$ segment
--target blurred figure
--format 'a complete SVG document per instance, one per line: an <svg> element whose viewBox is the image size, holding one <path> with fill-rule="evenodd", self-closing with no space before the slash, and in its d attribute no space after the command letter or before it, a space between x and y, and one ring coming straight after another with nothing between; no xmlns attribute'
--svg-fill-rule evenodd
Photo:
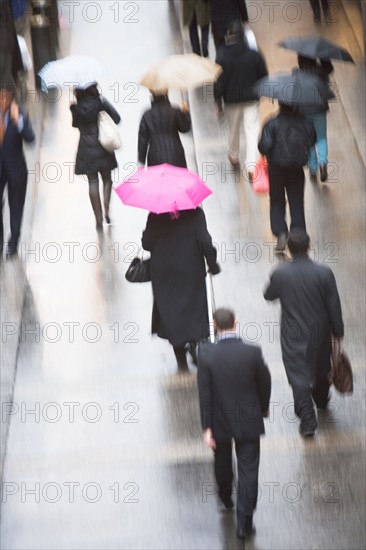
<svg viewBox="0 0 366 550"><path fill-rule="evenodd" d="M309 237L303 229L295 229L289 233L288 246L292 258L292 262L285 262L272 273L269 284L264 293L264 298L271 301L279 299L282 307L281 326L281 341L282 355L288 381L293 391L295 413L300 419L300 432L305 437L313 436L318 425L313 404L313 399L318 409L326 409L329 399L329 382L328 377L331 367L330 361L331 351L331 336L340 340L341 348L344 332L340 300L334 275L329 267L314 263L308 256L310 241Z"/></svg>
<svg viewBox="0 0 366 550"><path fill-rule="evenodd" d="M288 231L286 220L286 194L291 216L291 230L296 227L306 229L304 209L304 186L305 180L303 167L308 161L309 149L315 142L316 134L312 123L299 113L297 108L279 102L280 111L278 115L269 119L264 126L258 146L260 153L267 157L270 188L269 192L270 200L270 219L272 232L277 238L276 252L281 252L285 250Z"/></svg>
<svg viewBox="0 0 366 550"><path fill-rule="evenodd" d="M267 76L268 72L264 58L260 53L249 48L245 40L243 26L239 20L235 20L230 24L226 40L226 45L219 50L216 61L224 69L214 86L214 96L218 112L222 112L222 100L224 103L229 125L229 150L228 155L230 162L234 167L239 165L240 135L242 120L244 123L244 130L246 145L246 165L250 179L258 157L257 144L259 129L259 96L253 85L261 78Z"/></svg>
<svg viewBox="0 0 366 550"><path fill-rule="evenodd" d="M20 50L17 38L11 7L9 0L0 0L0 78L4 78L7 75L12 75L15 82L18 82L18 72L24 69Z"/></svg>
<svg viewBox="0 0 366 550"><path fill-rule="evenodd" d="M326 181L328 176L327 172L328 156L327 133L327 112L329 108L328 100L324 100L324 102L306 103L299 106L299 112L305 115L313 124L316 134L316 144L310 148L309 157L308 161L311 181L317 184L317 169L319 166L321 182ZM299 68L293 71L299 70L319 76L328 87L329 94L328 99L335 97L328 86L329 82L328 76L335 69L329 60L321 60L319 65L315 59L308 58L298 54L298 62Z"/></svg>
<svg viewBox="0 0 366 550"><path fill-rule="evenodd" d="M207 300L205 280L206 274L205 257L211 274L216 274L221 270L216 262L217 252L213 246L211 237L207 229L205 214L201 208L189 210L185 210L175 214L149 214L142 238L142 247L151 253L150 269L154 299L152 318L152 333L156 333L161 338L168 339L173 347L179 369L184 370L188 368L186 357L186 348L191 353L193 361L196 362L196 343L209 335Z"/></svg>
<svg viewBox="0 0 366 550"><path fill-rule="evenodd" d="M328 0L309 0L313 12L314 18L314 22L319 24L321 20L320 5L321 3L324 17L325 21L329 16L330 13Z"/></svg>
<svg viewBox="0 0 366 550"><path fill-rule="evenodd" d="M186 133L191 129L191 120L187 105L184 102L181 109L172 106L169 100L167 90L160 93L153 93L151 108L145 112L141 120L138 135L138 159L141 164L145 165L146 160L148 166L158 165L166 163L180 167L186 168L187 166L184 149L179 136L179 132Z"/></svg>
<svg viewBox="0 0 366 550"><path fill-rule="evenodd" d="M214 451L215 473L219 497L227 509L233 508L232 493L233 476L232 455L232 439L234 439L238 466L237 508L237 537L243 539L254 532L253 521L253 513L256 507L258 495L258 474L260 454L260 437L264 432L263 417L267 417L271 390L271 375L264 361L259 347L245 343L235 335L236 323L234 313L227 309L217 309L214 315L214 327L218 334L217 344L203 344L199 346L198 359L198 384L202 427L204 431L204 440Z"/></svg>
<svg viewBox="0 0 366 550"><path fill-rule="evenodd" d="M115 123L119 124L121 117L112 105L104 98L100 96L97 85L92 85L85 89L75 89L76 103L70 105L72 116L72 126L78 128L80 132L80 138L76 157L75 174L79 175L83 174L87 175L89 186L89 196L95 217L97 230L101 230L103 226L103 214L99 191L99 172L103 182L104 212L106 223L110 224L109 208L111 195L112 185L111 171L118 167L115 154L104 149L98 139L98 116L101 111L106 111Z"/></svg>
<svg viewBox="0 0 366 550"><path fill-rule="evenodd" d="M193 53L204 57L208 57L208 43L209 35L210 13L210 0L183 0L183 24L189 27L189 35ZM200 41L198 31L199 26L201 29L201 44Z"/></svg>
<svg viewBox="0 0 366 550"><path fill-rule="evenodd" d="M225 45L225 38L230 24L235 20L239 20L243 23L248 23L248 14L245 0L211 0L211 13L212 31L217 55L221 46Z"/></svg>
<svg viewBox="0 0 366 550"><path fill-rule="evenodd" d="M0 184L1 202L6 184L8 189L8 199L10 211L10 222L11 234L7 249L7 256L11 257L17 253L17 248L20 235L21 225L26 193L28 172L25 157L23 151L23 141L32 142L35 138L31 124L25 112L20 108L15 99L15 85L10 76L0 80ZM0 232L0 258L3 252L4 238L2 210L3 201L1 207Z"/></svg>

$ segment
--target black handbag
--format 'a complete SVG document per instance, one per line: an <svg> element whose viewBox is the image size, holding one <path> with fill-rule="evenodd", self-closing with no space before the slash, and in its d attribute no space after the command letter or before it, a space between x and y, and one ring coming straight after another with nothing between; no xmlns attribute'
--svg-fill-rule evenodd
<svg viewBox="0 0 366 550"><path fill-rule="evenodd" d="M138 283L147 282L151 281L150 272L150 259L145 260L139 257L135 257L132 261L126 272L125 277L129 282L134 283Z"/></svg>

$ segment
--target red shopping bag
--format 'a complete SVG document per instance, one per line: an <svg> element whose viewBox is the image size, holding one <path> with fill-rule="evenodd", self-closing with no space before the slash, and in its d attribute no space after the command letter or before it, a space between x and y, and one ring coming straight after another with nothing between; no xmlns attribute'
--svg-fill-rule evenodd
<svg viewBox="0 0 366 550"><path fill-rule="evenodd" d="M268 169L268 165L266 157L261 156L255 167L253 175L253 190L258 193L269 193L269 182Z"/></svg>

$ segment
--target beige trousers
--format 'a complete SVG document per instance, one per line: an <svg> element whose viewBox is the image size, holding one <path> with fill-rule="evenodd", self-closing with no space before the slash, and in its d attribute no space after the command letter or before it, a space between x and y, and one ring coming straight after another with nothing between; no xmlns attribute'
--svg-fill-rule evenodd
<svg viewBox="0 0 366 550"><path fill-rule="evenodd" d="M227 116L229 127L229 155L235 160L239 160L240 144L240 133L242 120L244 127L244 133L246 145L246 153L245 164L249 172L254 171L254 167L259 157L258 147L259 125L259 102L246 103L229 104L225 104L225 112Z"/></svg>

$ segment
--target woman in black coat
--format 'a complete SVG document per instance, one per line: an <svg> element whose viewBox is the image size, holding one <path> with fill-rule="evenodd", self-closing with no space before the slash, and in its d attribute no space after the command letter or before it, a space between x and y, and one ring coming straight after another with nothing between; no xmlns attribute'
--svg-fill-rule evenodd
<svg viewBox="0 0 366 550"><path fill-rule="evenodd" d="M209 336L209 325L205 279L206 275L205 257L211 274L216 274L221 270L216 262L217 253L207 228L205 215L201 208L179 212L179 217L174 217L170 214L149 214L146 227L142 237L142 247L151 253L150 269L154 299L152 318L152 333L169 340L173 347L179 369L187 369L186 352L187 346L195 361L196 342Z"/></svg>
<svg viewBox="0 0 366 550"><path fill-rule="evenodd" d="M110 103L105 99L101 97L95 84L84 90L80 89L75 89L76 103L70 106L72 114L72 126L79 128L80 134L80 139L77 152L75 170L76 175L87 174L89 185L89 195L96 220L96 226L99 231L102 227L103 217L101 202L99 192L99 172L103 181L104 209L105 219L108 224L110 223L109 210L109 206L112 186L111 171L117 167L117 161L114 153L109 152L103 148L98 139L99 132L98 127L98 116L101 111L106 111L117 125L120 121L121 117Z"/></svg>
<svg viewBox="0 0 366 550"><path fill-rule="evenodd" d="M191 119L187 107L183 105L182 110L174 107L170 103L167 94L153 95L152 108L145 112L141 120L138 137L138 159L141 164L145 165L146 158L148 166L152 166L166 163L180 167L186 168L187 166L184 150L179 136L179 132L185 133L189 131L191 127Z"/></svg>

